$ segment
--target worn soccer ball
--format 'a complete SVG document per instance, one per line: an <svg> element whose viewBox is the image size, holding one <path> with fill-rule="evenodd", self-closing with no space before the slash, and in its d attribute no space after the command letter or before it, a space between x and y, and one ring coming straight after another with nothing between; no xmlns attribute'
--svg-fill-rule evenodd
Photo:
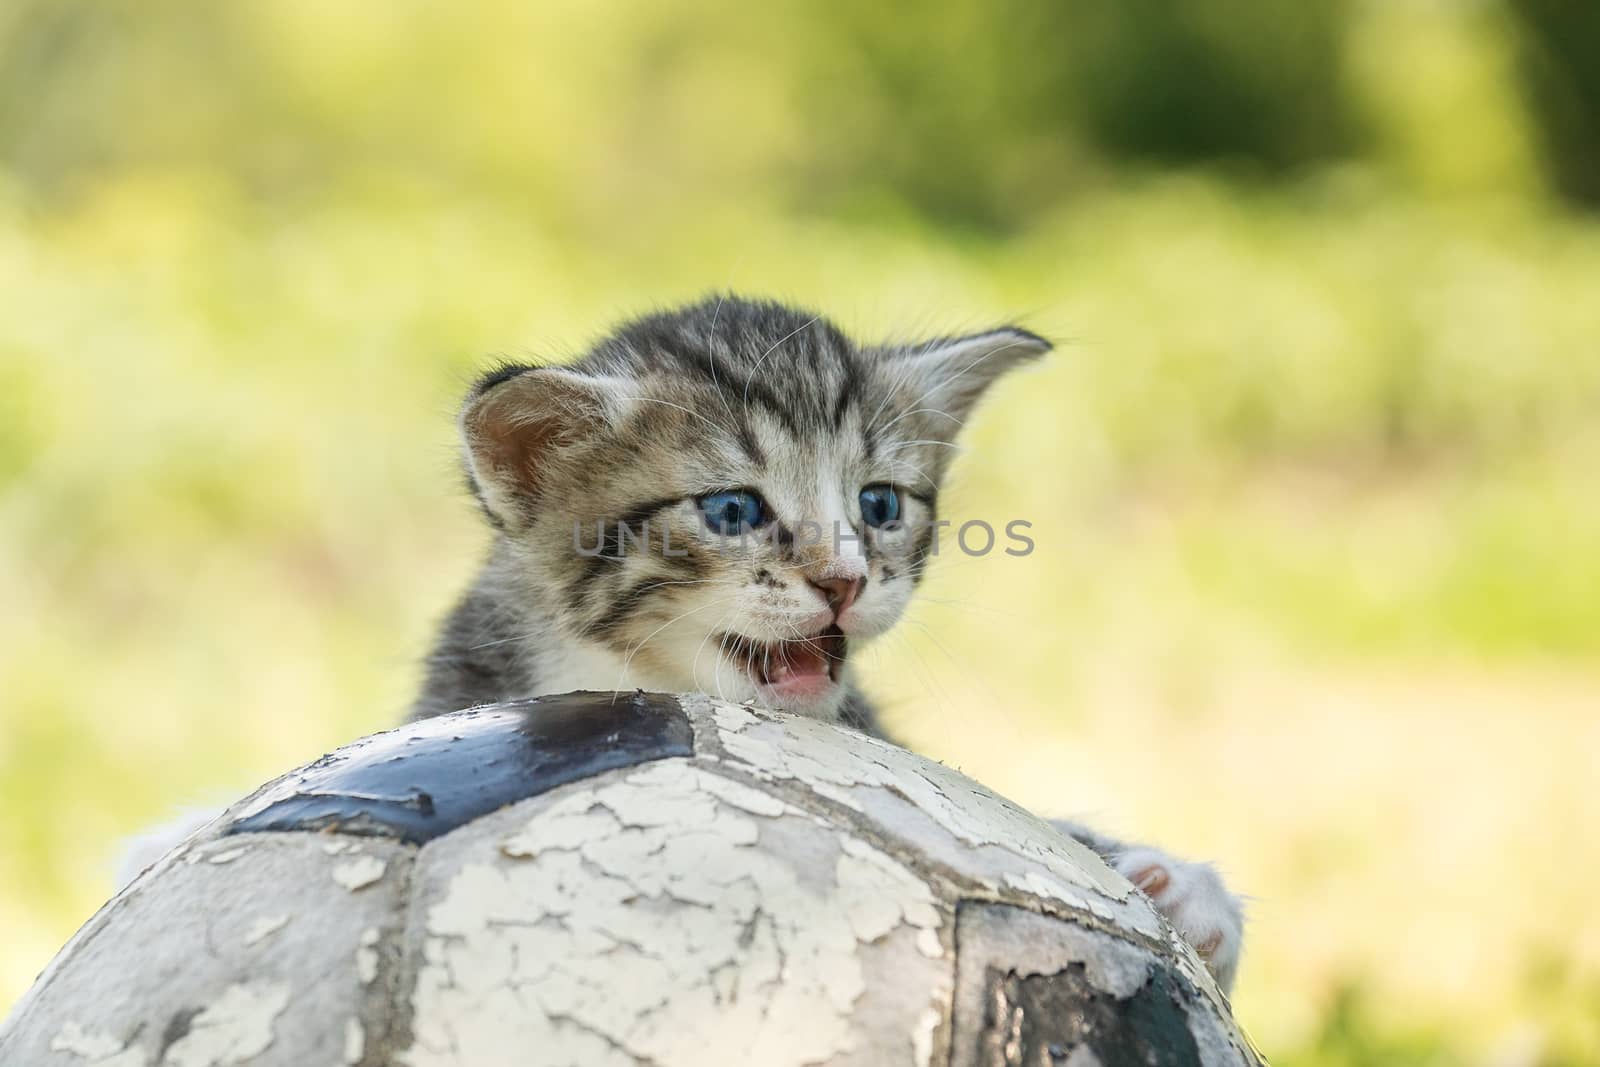
<svg viewBox="0 0 1600 1067"><path fill-rule="evenodd" d="M694 1065L1258 1064L1205 968L1138 892L1087 850L1027 812L948 768L841 727L690 696L571 694L444 715L360 740L257 790L142 874L79 930L0 1029L0 1063L73 1067L210 1067L214 1065Z"/></svg>

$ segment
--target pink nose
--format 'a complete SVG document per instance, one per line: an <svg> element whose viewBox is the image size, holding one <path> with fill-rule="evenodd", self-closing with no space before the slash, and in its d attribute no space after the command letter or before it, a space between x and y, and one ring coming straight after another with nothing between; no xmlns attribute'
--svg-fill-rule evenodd
<svg viewBox="0 0 1600 1067"><path fill-rule="evenodd" d="M824 595L836 618L853 604L865 583L865 578L826 578L822 579L810 579L810 583Z"/></svg>

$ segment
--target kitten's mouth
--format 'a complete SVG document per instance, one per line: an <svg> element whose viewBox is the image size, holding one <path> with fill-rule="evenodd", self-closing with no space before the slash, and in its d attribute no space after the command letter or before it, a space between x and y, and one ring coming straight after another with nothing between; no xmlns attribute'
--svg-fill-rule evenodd
<svg viewBox="0 0 1600 1067"><path fill-rule="evenodd" d="M766 642L731 633L721 634L721 650L749 673L758 685L780 695L803 697L819 695L837 681L848 653L848 640L837 626L832 626L810 638Z"/></svg>

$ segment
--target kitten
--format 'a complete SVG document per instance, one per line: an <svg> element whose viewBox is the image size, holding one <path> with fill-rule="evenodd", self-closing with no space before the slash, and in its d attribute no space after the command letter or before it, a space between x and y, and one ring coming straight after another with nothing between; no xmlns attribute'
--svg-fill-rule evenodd
<svg viewBox="0 0 1600 1067"><path fill-rule="evenodd" d="M692 691L838 722L883 737L877 716L854 682L854 652L897 622L937 549L936 508L957 432L992 383L1051 349L1046 340L1015 326L912 344L857 345L820 315L730 295L628 322L576 362L560 366L505 365L482 378L470 392L459 420L469 485L495 534L489 559L438 635L413 719L501 700L582 689ZM1102 837L1076 824L1058 823L1146 892L1208 961L1224 990L1232 985L1242 938L1241 908L1211 867Z"/></svg>

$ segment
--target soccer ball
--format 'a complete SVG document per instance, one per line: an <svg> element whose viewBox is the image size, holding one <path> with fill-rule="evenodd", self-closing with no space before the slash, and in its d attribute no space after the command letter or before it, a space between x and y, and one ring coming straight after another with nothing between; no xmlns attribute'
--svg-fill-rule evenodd
<svg viewBox="0 0 1600 1067"><path fill-rule="evenodd" d="M73 1067L212 1067L219 1064L711 1067L746 1065L1259 1064L1206 970L1139 892L1082 846L956 771L842 727L693 696L576 694L491 706L425 720L360 740L256 790L147 870L78 931L0 1029L0 1063Z"/></svg>

